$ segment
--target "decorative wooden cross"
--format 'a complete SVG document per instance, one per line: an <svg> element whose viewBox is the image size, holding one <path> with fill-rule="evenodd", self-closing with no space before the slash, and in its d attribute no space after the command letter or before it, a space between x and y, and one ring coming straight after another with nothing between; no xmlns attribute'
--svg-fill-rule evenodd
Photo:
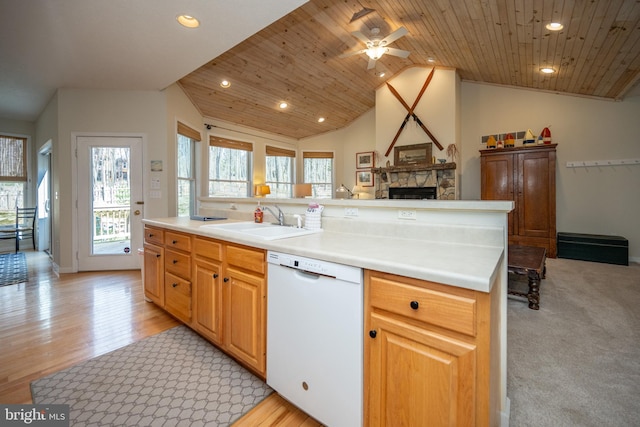
<svg viewBox="0 0 640 427"><path fill-rule="evenodd" d="M402 131L406 125L410 117L413 117L416 122L432 140L439 149L443 151L443 147L435 137L421 121L414 112L414 110L432 79L435 70L435 66L431 71L427 78L416 99L410 108L397 91L387 82L386 84L391 92L400 102L408 112L393 140L390 145L385 155L388 156L398 139Z"/></svg>

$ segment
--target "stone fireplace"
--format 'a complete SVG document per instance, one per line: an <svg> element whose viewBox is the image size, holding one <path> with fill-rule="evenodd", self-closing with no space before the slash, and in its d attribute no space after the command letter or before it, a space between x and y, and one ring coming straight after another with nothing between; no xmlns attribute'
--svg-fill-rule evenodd
<svg viewBox="0 0 640 427"><path fill-rule="evenodd" d="M394 198L413 199L429 199L452 200L456 199L456 163L445 163L443 164L432 164L377 168L372 169L375 175L376 189L375 195L376 199L390 199ZM429 188L433 188L436 197L431 197ZM403 189L398 191L393 189Z"/></svg>

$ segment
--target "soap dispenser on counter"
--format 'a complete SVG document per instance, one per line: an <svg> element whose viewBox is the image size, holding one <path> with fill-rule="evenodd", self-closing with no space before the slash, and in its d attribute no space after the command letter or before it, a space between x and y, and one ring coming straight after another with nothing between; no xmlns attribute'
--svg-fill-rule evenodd
<svg viewBox="0 0 640 427"><path fill-rule="evenodd" d="M260 206L260 202L258 202L258 205L255 211L254 212L254 222L257 223L262 223L263 221L264 213Z"/></svg>

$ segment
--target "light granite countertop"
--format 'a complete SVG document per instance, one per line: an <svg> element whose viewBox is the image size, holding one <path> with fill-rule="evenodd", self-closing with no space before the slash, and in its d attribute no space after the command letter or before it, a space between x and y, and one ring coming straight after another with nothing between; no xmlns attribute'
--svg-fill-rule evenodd
<svg viewBox="0 0 640 427"><path fill-rule="evenodd" d="M212 222L195 221L185 217L172 217L170 218L144 219L145 224L259 248L328 261L389 273L485 292L489 292L497 276L504 253L503 244L480 245L426 240L422 238L398 237L392 233L386 236L367 233L355 233L342 230L337 231L325 230L315 234L276 240L267 240L209 226ZM221 224L235 222L232 220L214 221Z"/></svg>

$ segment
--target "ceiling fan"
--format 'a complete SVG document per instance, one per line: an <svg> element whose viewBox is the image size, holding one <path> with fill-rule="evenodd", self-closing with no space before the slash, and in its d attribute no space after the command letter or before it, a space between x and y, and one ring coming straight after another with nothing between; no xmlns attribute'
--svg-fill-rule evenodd
<svg viewBox="0 0 640 427"><path fill-rule="evenodd" d="M382 39L379 35L380 33L380 28L372 28L371 31L372 37L370 38L366 37L362 32L358 31L352 32L351 34L363 42L364 42L367 47L358 51L348 52L340 55L340 59L358 54L365 53L369 58L367 70L375 67L376 61L385 54L396 56L403 58L407 58L410 53L409 51L389 47L387 46L409 32L403 27L401 27Z"/></svg>

